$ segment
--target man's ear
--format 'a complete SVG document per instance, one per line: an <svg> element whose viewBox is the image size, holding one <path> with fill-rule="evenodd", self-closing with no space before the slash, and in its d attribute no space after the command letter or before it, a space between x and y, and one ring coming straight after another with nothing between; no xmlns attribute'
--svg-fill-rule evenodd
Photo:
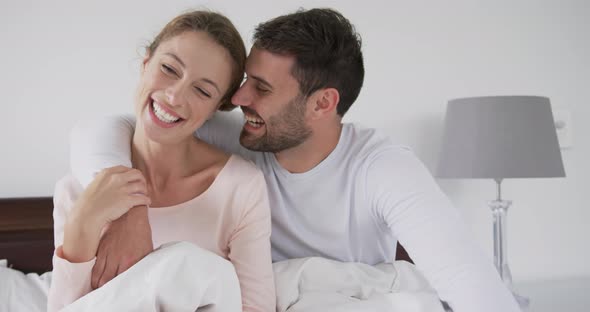
<svg viewBox="0 0 590 312"><path fill-rule="evenodd" d="M339 93L337 89L333 88L325 88L317 91L313 93L311 98L312 102L312 115L317 118L323 117L328 114L337 113L337 106L339 102Z"/></svg>

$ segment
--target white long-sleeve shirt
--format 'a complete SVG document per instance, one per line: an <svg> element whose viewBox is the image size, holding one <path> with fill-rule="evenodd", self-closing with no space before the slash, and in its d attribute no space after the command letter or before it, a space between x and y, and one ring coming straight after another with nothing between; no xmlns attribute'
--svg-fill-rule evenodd
<svg viewBox="0 0 590 312"><path fill-rule="evenodd" d="M197 131L197 136L232 153L236 153L255 162L265 175L268 190L272 221L272 255L274 261L311 256L320 256L341 261L373 264L393 261L398 240L410 254L416 265L444 301L448 302L455 312L516 312L520 310L510 291L505 287L490 260L486 258L476 245L460 216L423 165L408 148L394 144L385 136L375 130L344 123L338 144L328 157L308 172L293 174L281 167L272 153L252 152L239 145L239 133L243 122L239 113L219 113ZM119 117L103 119L80 125L73 131L71 156L74 174L84 183L102 168L118 165L130 165L130 142L133 131L133 119Z"/></svg>

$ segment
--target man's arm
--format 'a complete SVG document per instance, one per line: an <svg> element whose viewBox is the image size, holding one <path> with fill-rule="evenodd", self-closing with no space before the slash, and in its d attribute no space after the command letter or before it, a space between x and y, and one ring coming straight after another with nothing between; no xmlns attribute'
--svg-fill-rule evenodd
<svg viewBox="0 0 590 312"><path fill-rule="evenodd" d="M367 189L374 215L387 224L393 234L405 248L419 269L438 293L441 299L447 302L455 312L470 312L474 311L485 312L519 312L520 310L512 294L502 282L491 261L485 257L473 240L464 222L446 196L441 192L433 178L419 160L411 152L393 148L382 152L368 160Z"/></svg>
<svg viewBox="0 0 590 312"><path fill-rule="evenodd" d="M128 115L120 115L81 121L72 129L70 136L70 155L72 174L85 187L92 181L95 175L103 169L120 165L132 168L131 157L131 144L136 122L135 117ZM237 112L218 112L200 128L195 133L196 137L229 153L236 154L248 159L252 159L252 152L242 147L238 141L243 123L243 117L241 113Z"/></svg>
<svg viewBox="0 0 590 312"><path fill-rule="evenodd" d="M70 154L71 170L74 176L85 189L94 178L97 173L104 169L121 165L127 167L131 168L131 142L135 127L135 118L128 115L104 117L90 120L84 120L77 123L70 133Z"/></svg>
<svg viewBox="0 0 590 312"><path fill-rule="evenodd" d="M123 216L110 224L109 228L103 235L98 247L96 262L92 268L91 287L95 289L100 287L138 262L144 257L153 251L153 245L151 229L148 219L146 206L141 206L133 209Z"/></svg>
<svg viewBox="0 0 590 312"><path fill-rule="evenodd" d="M131 157L131 144L135 126L135 118L131 116L112 116L79 122L70 133L70 156L72 173L84 188L92 181L95 175L103 169L120 165L132 168ZM153 250L151 231L147 215L147 207L143 206L134 209L119 219L111 223L108 229L101 239L92 273L92 287L96 288L101 286L136 263ZM239 136L244 119L238 111L233 113L218 113L194 134L199 138L231 153L237 153L245 157L251 156L251 152L240 146L239 141Z"/></svg>
<svg viewBox="0 0 590 312"><path fill-rule="evenodd" d="M196 131L195 136L202 140L219 148L230 154L236 154L255 162L254 158L257 152L250 151L242 146L239 141L240 134L244 123L244 118L242 113L237 110L229 112L216 112L212 118Z"/></svg>
<svg viewBox="0 0 590 312"><path fill-rule="evenodd" d="M120 165L132 168L131 159L131 143L135 127L135 118L131 116L114 116L79 122L72 131L70 137L70 156L73 175L85 189L93 179L95 175L103 169ZM135 208L120 218L112 222L103 236L99 244L95 262L92 269L91 280L91 285L94 289L101 286L136 263L153 250L151 231L147 215L147 206L140 206Z"/></svg>

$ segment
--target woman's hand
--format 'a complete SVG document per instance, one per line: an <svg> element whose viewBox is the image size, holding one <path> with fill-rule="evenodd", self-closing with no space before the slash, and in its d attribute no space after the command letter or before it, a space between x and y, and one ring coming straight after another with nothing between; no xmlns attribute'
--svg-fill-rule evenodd
<svg viewBox="0 0 590 312"><path fill-rule="evenodd" d="M119 218L133 207L140 206L149 206L151 201L147 194L147 188L146 181L143 175L139 170L120 166L116 166L101 171L81 195L75 205L76 213L96 220L101 223L101 227Z"/></svg>
<svg viewBox="0 0 590 312"><path fill-rule="evenodd" d="M119 218L133 207L142 206L148 206L151 202L147 194L147 186L143 174L138 170L120 166L104 169L99 173L77 200L69 214L64 229L64 240L62 250L63 258L71 262L87 262L96 255L102 229L106 224Z"/></svg>

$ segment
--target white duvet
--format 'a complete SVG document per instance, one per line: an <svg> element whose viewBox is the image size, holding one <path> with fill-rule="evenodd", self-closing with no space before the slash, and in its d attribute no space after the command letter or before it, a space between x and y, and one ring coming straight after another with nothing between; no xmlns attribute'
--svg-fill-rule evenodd
<svg viewBox="0 0 590 312"><path fill-rule="evenodd" d="M182 242L166 245L148 256L127 271L103 286L68 306L64 311L218 311L240 311L241 303L237 278L231 263L209 252L189 243ZM440 312L444 311L436 294L412 265L404 261L373 266L357 263L345 263L319 258L303 258L274 263L277 298L276 312L363 311ZM49 272L41 276L34 274L25 275L17 271L6 268L0 262L0 311L45 311L45 303L50 280Z"/></svg>
<svg viewBox="0 0 590 312"><path fill-rule="evenodd" d="M358 263L344 263L321 258L304 258L280 262L273 264L277 294L277 312L316 312L331 311L346 312L350 311L377 312L397 311L404 312L444 312L442 306L434 290L430 288L426 280L418 273L413 265L404 261L398 261L392 264L381 264L374 266Z"/></svg>

